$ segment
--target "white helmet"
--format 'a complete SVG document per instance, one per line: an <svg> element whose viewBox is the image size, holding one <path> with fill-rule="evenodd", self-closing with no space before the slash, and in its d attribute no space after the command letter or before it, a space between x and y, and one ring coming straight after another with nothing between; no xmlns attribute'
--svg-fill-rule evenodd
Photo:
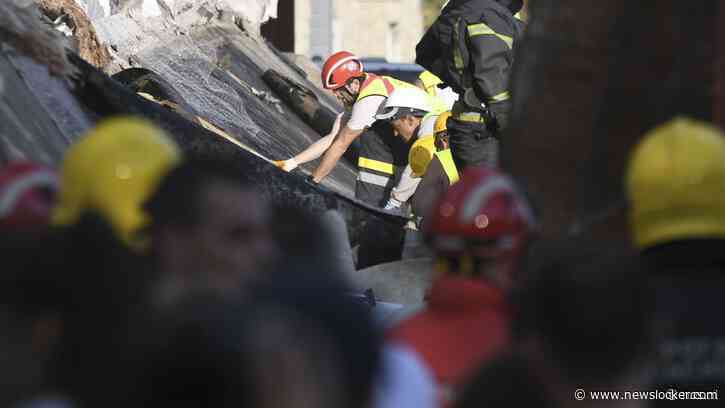
<svg viewBox="0 0 725 408"><path fill-rule="evenodd" d="M415 116L423 116L432 110L430 100L430 96L424 91L416 87L404 88L395 90L387 99L385 103L380 108L375 118L379 120L393 120L404 114L411 114Z"/></svg>

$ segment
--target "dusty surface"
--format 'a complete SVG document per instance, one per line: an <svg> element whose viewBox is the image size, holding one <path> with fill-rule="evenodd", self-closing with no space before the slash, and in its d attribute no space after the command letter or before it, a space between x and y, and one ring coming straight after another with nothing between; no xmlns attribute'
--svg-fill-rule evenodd
<svg viewBox="0 0 725 408"><path fill-rule="evenodd" d="M101 44L98 39L94 28L84 10L73 0L37 0L41 11L53 21L60 19L64 23L72 30L72 34L78 44L78 52L81 57L93 65L97 67L101 68L111 61L111 57L104 44Z"/></svg>

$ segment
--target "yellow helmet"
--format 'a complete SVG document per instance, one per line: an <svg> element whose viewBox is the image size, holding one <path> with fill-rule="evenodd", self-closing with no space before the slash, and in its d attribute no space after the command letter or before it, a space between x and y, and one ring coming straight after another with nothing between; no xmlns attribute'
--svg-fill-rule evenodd
<svg viewBox="0 0 725 408"><path fill-rule="evenodd" d="M635 244L642 249L659 244L682 239L716 237L725 238L725 143L722 132L709 124L685 118L677 118L648 133L632 153L626 175L626 189L631 203L630 222Z"/></svg>
<svg viewBox="0 0 725 408"><path fill-rule="evenodd" d="M151 220L142 207L154 192L160 181L181 159L180 149L163 131L147 121L130 117L119 117L103 121L70 148L65 155L61 168L61 185L59 203L52 216L52 223L63 227L77 223L84 212L92 209L108 222L117 236L132 249L140 250L147 247L149 240L138 233Z"/></svg>
<svg viewBox="0 0 725 408"><path fill-rule="evenodd" d="M447 120L452 116L452 112L451 111L448 111L441 113L436 120L434 127L434 133L438 133L443 131L447 131Z"/></svg>
<svg viewBox="0 0 725 408"><path fill-rule="evenodd" d="M411 147L409 153L409 161L412 171L412 177L417 178L422 177L425 173L429 164L432 159L433 155L436 151L434 144L434 138L431 134L418 139Z"/></svg>

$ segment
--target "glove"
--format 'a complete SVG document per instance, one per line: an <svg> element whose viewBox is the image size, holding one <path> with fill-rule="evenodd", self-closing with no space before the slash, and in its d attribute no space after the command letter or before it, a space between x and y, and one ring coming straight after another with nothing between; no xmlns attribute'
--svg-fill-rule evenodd
<svg viewBox="0 0 725 408"><path fill-rule="evenodd" d="M402 202L398 200L393 197L390 197L388 201L384 207L384 210L393 210L401 208Z"/></svg>
<svg viewBox="0 0 725 408"><path fill-rule="evenodd" d="M291 158L287 160L278 161L274 161L275 166L287 172L291 172L292 171L298 167L298 163L297 162L294 158Z"/></svg>

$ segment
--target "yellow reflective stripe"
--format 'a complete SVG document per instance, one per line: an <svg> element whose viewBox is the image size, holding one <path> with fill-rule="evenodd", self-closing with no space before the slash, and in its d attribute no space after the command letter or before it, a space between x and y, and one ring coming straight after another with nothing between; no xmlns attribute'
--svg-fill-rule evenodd
<svg viewBox="0 0 725 408"><path fill-rule="evenodd" d="M394 175L394 167L392 163L388 163L376 160L363 157L359 157L358 162L358 167L363 168L374 170L379 172Z"/></svg>
<svg viewBox="0 0 725 408"><path fill-rule="evenodd" d="M455 41L453 42L454 60L454 64L456 69L460 71L463 70L464 66L462 55L460 49L460 40L458 37L460 26L460 18L455 21L454 27L454 36Z"/></svg>
<svg viewBox="0 0 725 408"><path fill-rule="evenodd" d="M457 168L453 159L452 154L450 149L444 149L446 150L439 151L435 153L439 160L449 180L451 186L452 185L459 181L459 174Z"/></svg>
<svg viewBox="0 0 725 408"><path fill-rule="evenodd" d="M470 37L482 35L493 35L499 38L505 42L510 49L513 45L513 38L496 32L494 30L484 23L478 23L467 27L468 33Z"/></svg>
<svg viewBox="0 0 725 408"><path fill-rule="evenodd" d="M507 91L506 91L494 96L489 99L490 102L499 102L507 100L510 98L509 92Z"/></svg>
<svg viewBox="0 0 725 408"><path fill-rule="evenodd" d="M464 112L457 115L452 116L458 120L468 122L478 122L485 123L485 119L480 113L470 112Z"/></svg>

